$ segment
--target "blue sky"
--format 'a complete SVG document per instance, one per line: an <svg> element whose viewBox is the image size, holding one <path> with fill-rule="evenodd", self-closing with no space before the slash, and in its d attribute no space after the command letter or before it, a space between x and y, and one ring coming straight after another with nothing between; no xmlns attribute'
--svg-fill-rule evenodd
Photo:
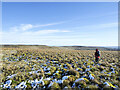
<svg viewBox="0 0 120 90"><path fill-rule="evenodd" d="M70 2L69 3L61 2L56 3L54 2L26 2L4 2L2 5L2 43L5 44L38 44L42 45L59 46L72 45L93 46L117 46L118 44L118 24L117 26L118 20L118 3L112 2L78 2L80 3Z"/></svg>

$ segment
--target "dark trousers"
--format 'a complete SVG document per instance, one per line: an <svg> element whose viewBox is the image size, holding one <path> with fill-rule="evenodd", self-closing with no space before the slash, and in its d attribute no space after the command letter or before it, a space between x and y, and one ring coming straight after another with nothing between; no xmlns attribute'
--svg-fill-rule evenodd
<svg viewBox="0 0 120 90"><path fill-rule="evenodd" d="M96 58L95 61L98 62L99 60L99 58Z"/></svg>

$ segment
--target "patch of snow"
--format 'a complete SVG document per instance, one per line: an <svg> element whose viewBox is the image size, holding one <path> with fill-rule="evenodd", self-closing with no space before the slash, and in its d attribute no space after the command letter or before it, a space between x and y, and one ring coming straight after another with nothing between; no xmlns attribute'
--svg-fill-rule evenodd
<svg viewBox="0 0 120 90"><path fill-rule="evenodd" d="M54 74L59 73L59 71L57 71L52 75L56 75Z"/></svg>
<svg viewBox="0 0 120 90"><path fill-rule="evenodd" d="M108 83L108 82L103 83L108 86L110 86Z"/></svg>
<svg viewBox="0 0 120 90"><path fill-rule="evenodd" d="M107 86L112 86L110 87L117 88L111 84L112 83L107 82L103 83Z"/></svg>
<svg viewBox="0 0 120 90"><path fill-rule="evenodd" d="M84 80L85 82L85 79L83 78L78 78L80 79L76 79L75 82L80 82L78 81Z"/></svg>
<svg viewBox="0 0 120 90"><path fill-rule="evenodd" d="M62 84L63 82L63 80L60 80L56 81L56 83Z"/></svg>
<svg viewBox="0 0 120 90"><path fill-rule="evenodd" d="M27 87L26 82L22 81L24 82L22 82L18 85L14 87L16 88L26 88Z"/></svg>
<svg viewBox="0 0 120 90"><path fill-rule="evenodd" d="M50 82L49 86L48 84L48 88L52 86L53 84L53 82Z"/></svg>
<svg viewBox="0 0 120 90"><path fill-rule="evenodd" d="M84 71L87 72L85 71L90 71L90 68L88 68Z"/></svg>
<svg viewBox="0 0 120 90"><path fill-rule="evenodd" d="M114 68L111 67L110 69L113 71L114 71Z"/></svg>
<svg viewBox="0 0 120 90"><path fill-rule="evenodd" d="M115 71L112 71L112 73L115 73Z"/></svg>
<svg viewBox="0 0 120 90"><path fill-rule="evenodd" d="M3 88L11 88L10 84L12 83L12 80L8 80L8 82L7 80L3 86Z"/></svg>
<svg viewBox="0 0 120 90"><path fill-rule="evenodd" d="M42 71L40 69L36 71L34 71L28 72L31 74L36 73L37 75L38 71Z"/></svg>
<svg viewBox="0 0 120 90"><path fill-rule="evenodd" d="M64 89L69 87L65 86Z"/></svg>
<svg viewBox="0 0 120 90"><path fill-rule="evenodd" d="M47 68L47 70L50 70L50 68Z"/></svg>
<svg viewBox="0 0 120 90"><path fill-rule="evenodd" d="M31 82L31 86L34 88L36 88L37 85L41 83L43 84L41 85L44 85L43 76L38 82L38 79L33 80L35 81L32 80Z"/></svg>
<svg viewBox="0 0 120 90"><path fill-rule="evenodd" d="M73 83L72 88L76 87L75 86L75 83Z"/></svg>
<svg viewBox="0 0 120 90"><path fill-rule="evenodd" d="M107 71L105 70L104 70L100 73L105 73Z"/></svg>
<svg viewBox="0 0 120 90"><path fill-rule="evenodd" d="M50 71L50 68L49 68L45 66L46 67L42 66L42 68L45 68L42 70L46 71Z"/></svg>
<svg viewBox="0 0 120 90"><path fill-rule="evenodd" d="M90 73L89 77L92 81L94 78Z"/></svg>
<svg viewBox="0 0 120 90"><path fill-rule="evenodd" d="M45 72L45 74L49 74L47 73L51 74L50 70L49 72Z"/></svg>
<svg viewBox="0 0 120 90"><path fill-rule="evenodd" d="M31 70L35 70L32 66Z"/></svg>
<svg viewBox="0 0 120 90"><path fill-rule="evenodd" d="M90 65L88 65L87 68L90 68Z"/></svg>
<svg viewBox="0 0 120 90"><path fill-rule="evenodd" d="M7 76L7 79L12 78L18 74L14 74L10 76Z"/></svg>
<svg viewBox="0 0 120 90"><path fill-rule="evenodd" d="M69 79L67 78L71 76L65 76L61 78L63 79L61 80L64 80Z"/></svg>
<svg viewBox="0 0 120 90"><path fill-rule="evenodd" d="M51 80L54 82L55 82L58 80L56 79Z"/></svg>
<svg viewBox="0 0 120 90"><path fill-rule="evenodd" d="M51 78L45 78L47 79L43 79L46 80L51 80Z"/></svg>

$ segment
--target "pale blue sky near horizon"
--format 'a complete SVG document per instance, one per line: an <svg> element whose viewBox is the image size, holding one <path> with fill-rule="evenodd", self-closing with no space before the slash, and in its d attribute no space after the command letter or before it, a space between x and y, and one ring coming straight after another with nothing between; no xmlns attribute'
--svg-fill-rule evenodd
<svg viewBox="0 0 120 90"><path fill-rule="evenodd" d="M59 3L51 2L3 2L2 7L2 43L5 44L37 44L41 45L60 46L64 46L68 45L68 46L72 45L89 46L117 46L118 44L118 3L116 2L57 2Z"/></svg>

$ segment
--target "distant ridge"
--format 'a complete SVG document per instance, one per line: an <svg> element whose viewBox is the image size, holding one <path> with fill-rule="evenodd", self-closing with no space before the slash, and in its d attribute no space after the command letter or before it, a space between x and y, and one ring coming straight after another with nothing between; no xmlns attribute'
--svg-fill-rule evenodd
<svg viewBox="0 0 120 90"><path fill-rule="evenodd" d="M100 50L104 50L113 51L117 51L120 49L113 47L107 47L93 46L54 46L40 45L0 45L0 47L11 48L36 48L37 49L42 48L40 49L45 48L43 49L48 48L53 48L62 49L66 49L79 50L95 50L96 48Z"/></svg>
<svg viewBox="0 0 120 90"><path fill-rule="evenodd" d="M68 49L81 50L96 50L94 49L104 50L117 51L118 51L118 48L113 48L105 47L101 46L103 47L97 46L61 46L67 48Z"/></svg>

